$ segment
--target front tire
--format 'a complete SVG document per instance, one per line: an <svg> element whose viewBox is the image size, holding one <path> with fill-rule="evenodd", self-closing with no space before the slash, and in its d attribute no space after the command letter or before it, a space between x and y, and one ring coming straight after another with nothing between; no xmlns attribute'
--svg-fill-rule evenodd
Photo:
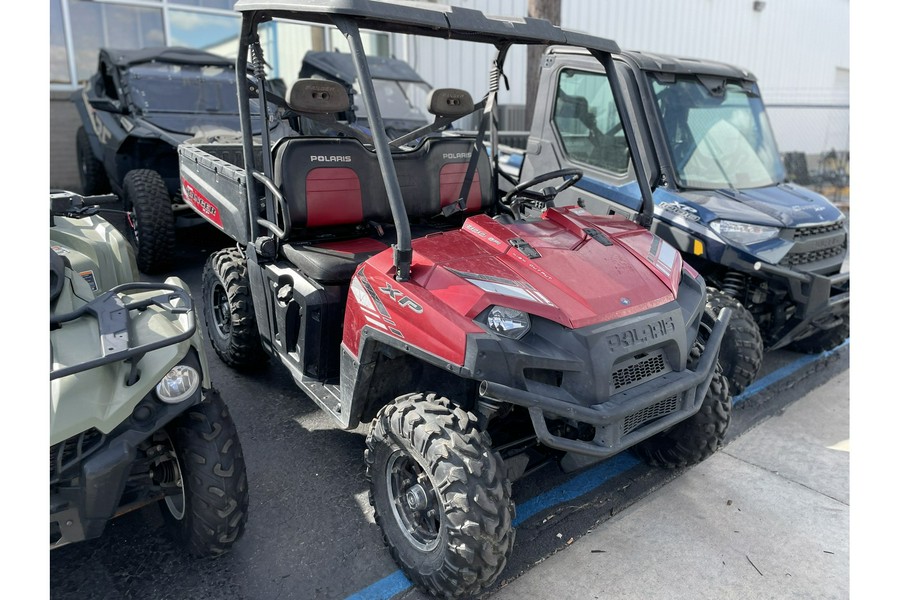
<svg viewBox="0 0 900 600"><path fill-rule="evenodd" d="M180 478L182 494L166 497L161 503L163 514L178 538L192 555L199 557L217 556L227 552L243 534L248 514L249 498L245 466L240 442L228 409L216 393L210 393L205 401L188 409L167 427L166 432L174 450L176 470L176 476Z"/></svg>
<svg viewBox="0 0 900 600"><path fill-rule="evenodd" d="M713 454L721 447L730 422L732 407L732 397L730 393L728 379L723 375L721 366L717 361L713 376L699 411L691 417L633 446L634 453L652 466L670 469L681 468L698 464ZM688 368L692 368L698 363L703 352L706 339L705 329L711 329L714 316L708 309L702 317L701 334L691 349L687 364Z"/></svg>
<svg viewBox="0 0 900 600"><path fill-rule="evenodd" d="M512 524L515 514L509 482L503 475L502 460L491 450L488 435L476 429L476 416L450 404L449 400L431 393L403 395L379 411L367 436L365 458L370 489L370 503L375 507L375 518L382 530L384 539L395 561L415 585L430 594L447 598L472 595L493 583L504 568L513 545L515 534Z"/></svg>
<svg viewBox="0 0 900 600"><path fill-rule="evenodd" d="M237 248L226 248L213 253L206 262L202 276L203 313L207 337L217 354L227 365L238 369L255 367L265 362L267 357L261 343L252 300L246 259Z"/></svg>
<svg viewBox="0 0 900 600"><path fill-rule="evenodd" d="M762 365L764 344L759 328L752 315L738 300L716 289L707 288L707 309L717 316L721 309L726 307L732 309L732 315L721 344L718 358L723 374L728 381L730 393L735 396L744 391L756 378Z"/></svg>
<svg viewBox="0 0 900 600"><path fill-rule="evenodd" d="M128 211L128 224L130 237L134 247L139 270L146 274L160 273L170 267L174 257L175 239L175 220L170 197L163 179L157 172L146 169L138 169L127 172L123 184L125 205Z"/></svg>

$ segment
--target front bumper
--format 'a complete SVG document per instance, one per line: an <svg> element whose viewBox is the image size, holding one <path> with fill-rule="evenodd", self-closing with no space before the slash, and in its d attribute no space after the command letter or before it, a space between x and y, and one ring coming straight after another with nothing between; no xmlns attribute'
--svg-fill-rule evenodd
<svg viewBox="0 0 900 600"><path fill-rule="evenodd" d="M123 495L139 455L139 447L151 436L205 397L219 394L214 388L206 389L201 388L191 397L177 404L165 404L156 400L152 392L139 403L131 417L108 435L96 434L87 436L83 433L51 447L50 516L50 550L67 544L95 538L101 535L108 521L120 515L157 501L161 498L152 495L139 497L136 501L123 504ZM86 444L86 437L95 441Z"/></svg>
<svg viewBox="0 0 900 600"><path fill-rule="evenodd" d="M789 287L791 299L799 306L795 316L778 336L778 340L768 349L778 349L814 333L839 325L849 313L850 294L849 289L850 272L846 272L829 276L806 272L795 271L779 266L758 262L752 266L755 271L783 277Z"/></svg>
<svg viewBox="0 0 900 600"><path fill-rule="evenodd" d="M479 396L484 399L522 406L528 410L538 441L546 446L560 450L601 458L612 456L692 416L699 411L715 372L720 345L732 312L726 307L720 313L705 345L704 351L695 368L669 372L633 387L612 395L604 402L588 406L577 404L566 400L567 395L560 387L531 383L529 391L485 380L479 385ZM594 427L593 440L565 438L551 433L547 424L547 419L564 419Z"/></svg>

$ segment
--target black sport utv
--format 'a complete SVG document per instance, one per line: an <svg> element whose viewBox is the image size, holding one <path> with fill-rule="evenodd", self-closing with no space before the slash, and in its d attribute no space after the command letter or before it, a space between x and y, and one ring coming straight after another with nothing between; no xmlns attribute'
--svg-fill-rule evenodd
<svg viewBox="0 0 900 600"><path fill-rule="evenodd" d="M240 131L233 60L195 49L176 47L157 47L134 50L100 49L97 73L71 97L83 122L76 136L76 149L83 194L90 195L112 191L121 197L128 215L128 226L139 269L147 274L165 270L173 258L176 227L202 223L182 199L178 170L177 145L195 136Z"/></svg>
<svg viewBox="0 0 900 600"><path fill-rule="evenodd" d="M383 112L382 117L386 131L390 137L394 138L429 124L430 120L417 106L422 105L431 87L406 61L389 57L367 56L374 88ZM305 54L298 78L320 78L338 82L345 87L351 102L350 110L339 115L339 119L348 121L367 134L371 134L366 109L362 102L352 55L347 53L324 51L310 51Z"/></svg>

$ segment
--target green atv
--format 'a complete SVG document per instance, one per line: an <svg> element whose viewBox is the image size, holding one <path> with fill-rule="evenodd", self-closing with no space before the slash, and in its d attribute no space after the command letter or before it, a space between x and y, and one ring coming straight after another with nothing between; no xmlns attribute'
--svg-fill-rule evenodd
<svg viewBox="0 0 900 600"><path fill-rule="evenodd" d="M50 258L50 549L100 536L110 519L158 501L181 543L196 557L224 554L244 532L248 508L247 480L241 446L230 413L209 380L207 363L191 297L181 279L170 277L163 283L138 282L135 255L123 236L99 214L102 205L119 201L115 196L82 197L74 193L51 191Z"/></svg>

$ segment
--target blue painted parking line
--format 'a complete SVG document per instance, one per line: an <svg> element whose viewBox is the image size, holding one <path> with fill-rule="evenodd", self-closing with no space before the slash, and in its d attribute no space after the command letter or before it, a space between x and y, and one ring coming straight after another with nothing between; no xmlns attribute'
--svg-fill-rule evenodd
<svg viewBox="0 0 900 600"><path fill-rule="evenodd" d="M386 600L412 587L412 583L399 569L389 575L348 597L346 600Z"/></svg>
<svg viewBox="0 0 900 600"><path fill-rule="evenodd" d="M780 368L757 380L749 386L739 395L733 398L733 404L737 405L768 387L787 377L800 369L823 357L827 357L837 352L844 347L849 346L850 340L848 338L841 344L833 349L820 354L805 356L785 366Z"/></svg>
<svg viewBox="0 0 900 600"><path fill-rule="evenodd" d="M596 489L605 483L640 463L632 454L625 452L606 460L554 488L527 501L516 507L517 516L512 526L518 526L535 515L555 506L582 496ZM830 355L849 345L849 338L839 346L822 354L805 356L761 378L746 388L743 393L732 399L736 405L819 359ZM397 570L378 581L346 598L346 600L388 600L396 595L409 589L413 585L401 571Z"/></svg>
<svg viewBox="0 0 900 600"><path fill-rule="evenodd" d="M531 499L516 507L517 516L513 522L513 526L518 526L533 516L543 511L586 494L611 479L642 462L629 453L620 453L602 462L579 475L550 490Z"/></svg>

